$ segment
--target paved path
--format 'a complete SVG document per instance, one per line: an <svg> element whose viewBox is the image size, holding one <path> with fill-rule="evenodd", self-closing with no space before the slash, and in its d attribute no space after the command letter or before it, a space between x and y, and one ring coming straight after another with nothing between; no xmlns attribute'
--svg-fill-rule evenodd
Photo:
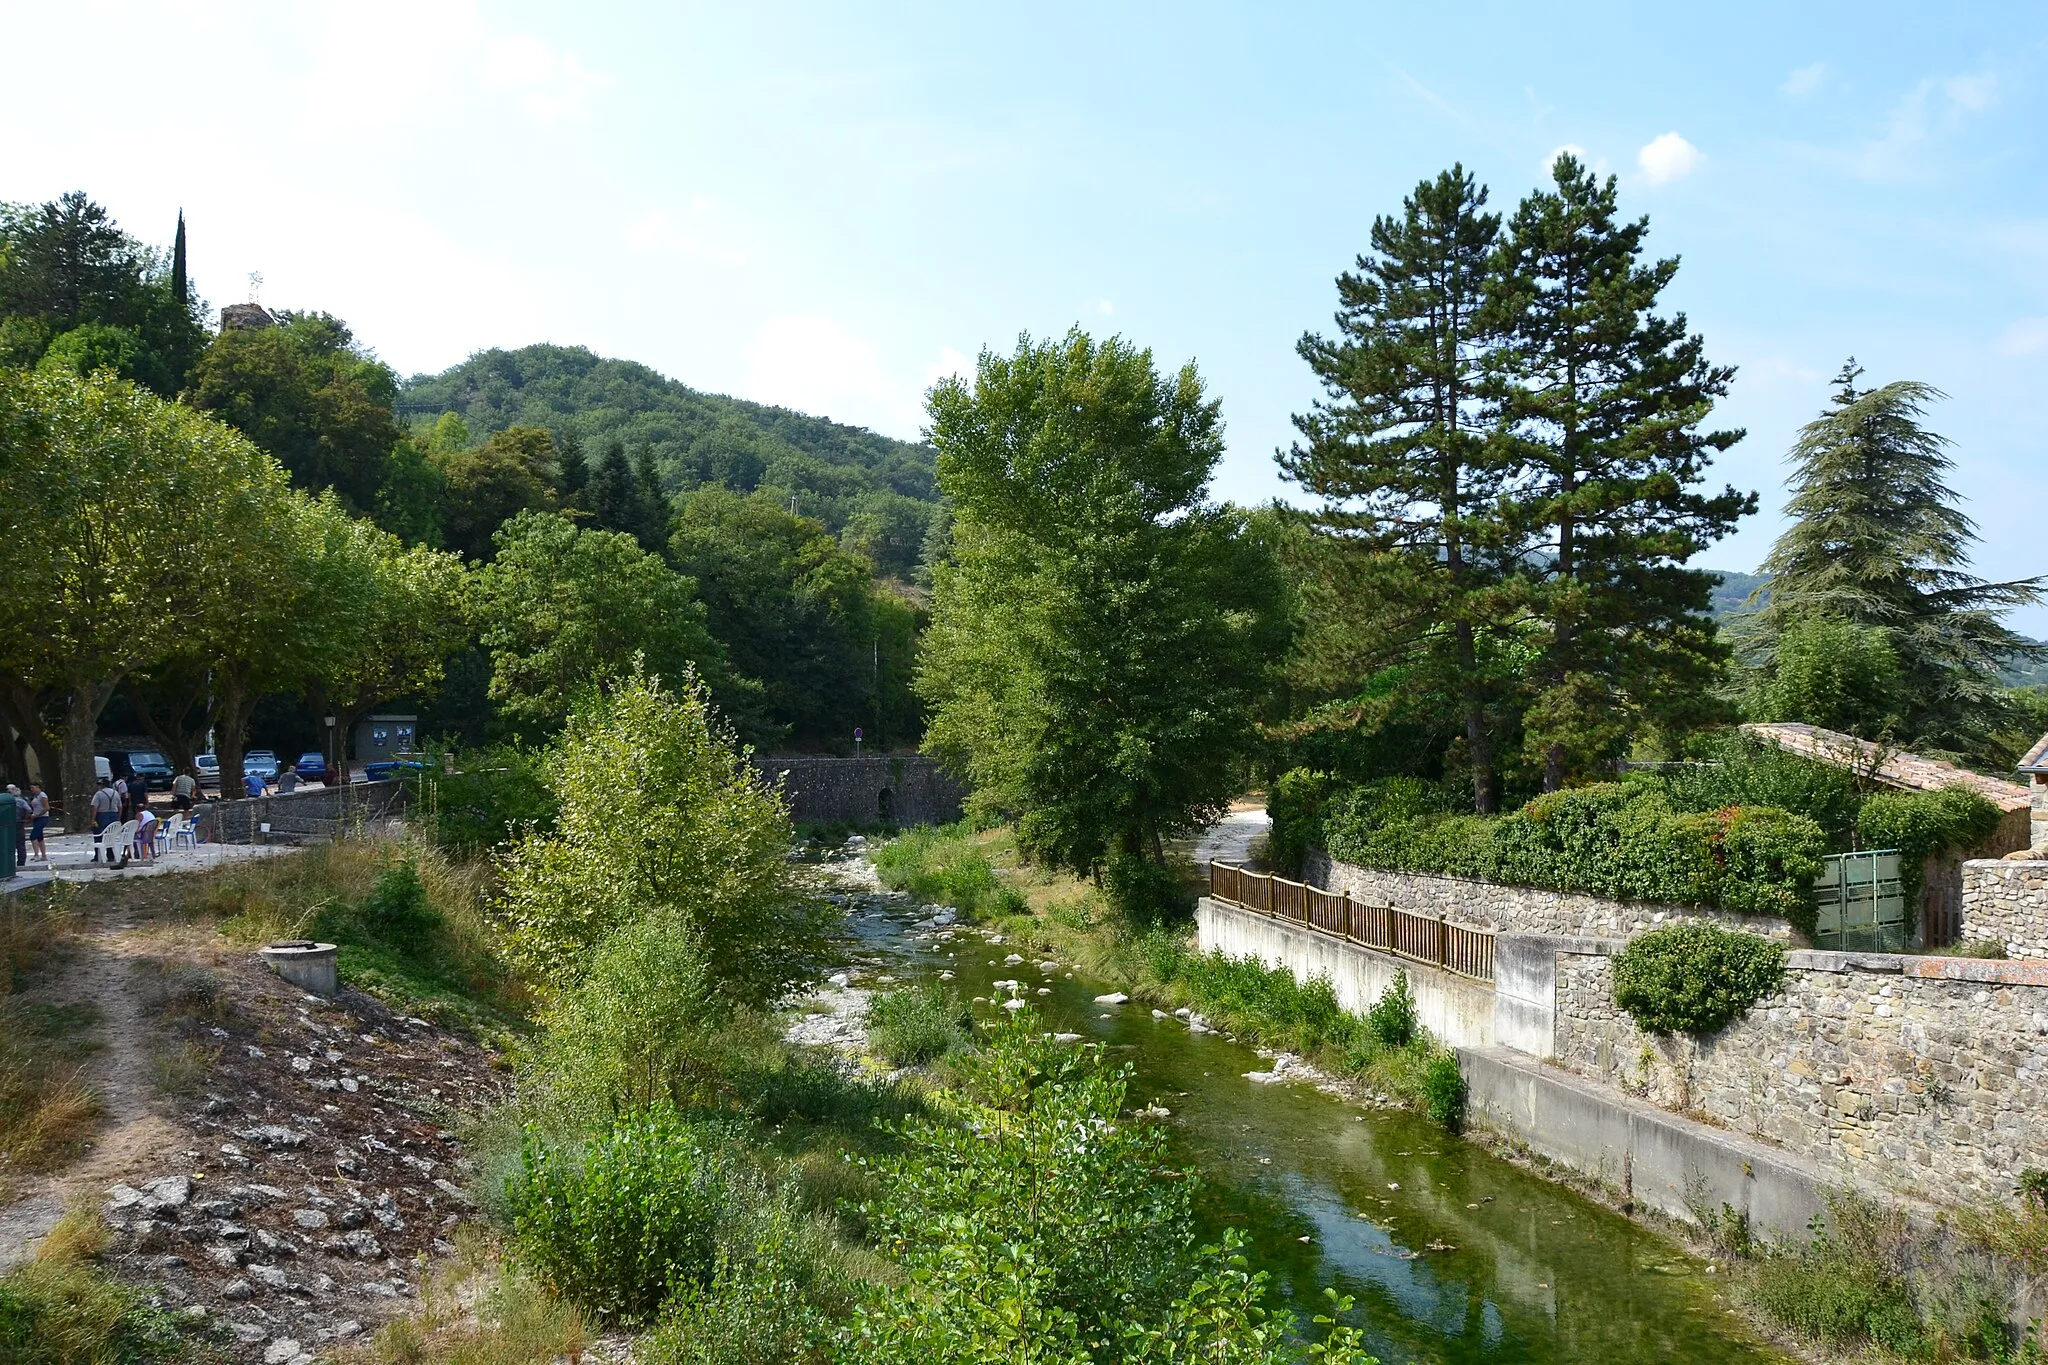
<svg viewBox="0 0 2048 1365"><path fill-rule="evenodd" d="M1254 843L1268 832L1271 821L1265 809L1233 810L1203 834L1197 844L1195 857L1198 862L1218 861L1241 863L1248 859Z"/></svg>

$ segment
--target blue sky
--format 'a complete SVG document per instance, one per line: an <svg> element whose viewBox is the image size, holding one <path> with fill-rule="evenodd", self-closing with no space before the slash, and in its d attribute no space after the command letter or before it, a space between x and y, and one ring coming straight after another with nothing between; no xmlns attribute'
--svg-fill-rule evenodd
<svg viewBox="0 0 2048 1365"><path fill-rule="evenodd" d="M1852 352L1876 381L1913 376L1950 393L1932 423L1956 442L1956 483L1983 532L1980 571L2001 578L2047 571L2048 165L2048 10L2037 5L1397 6L466 5L7 4L10 78L0 93L0 197L25 201L85 187L139 235L165 241L180 205L190 220L194 276L214 304L246 298L255 271L267 304L335 311L403 372L441 368L482 347L552 340L642 360L686 382L915 436L925 386L1022 332L1120 331L1174 364L1193 357L1222 401L1232 444L1216 489L1244 501L1284 492L1270 457L1315 392L1293 342L1329 322L1334 278L1416 180L1461 160L1509 211L1563 146L1620 177L1624 209L1651 216L1653 249L1685 261L1669 297L1739 376L1723 417L1750 435L1718 465L1719 478L1762 493L1765 510L1702 562L1753 568L1780 527L1784 450ZM2048 608L2014 622L2048 636Z"/></svg>

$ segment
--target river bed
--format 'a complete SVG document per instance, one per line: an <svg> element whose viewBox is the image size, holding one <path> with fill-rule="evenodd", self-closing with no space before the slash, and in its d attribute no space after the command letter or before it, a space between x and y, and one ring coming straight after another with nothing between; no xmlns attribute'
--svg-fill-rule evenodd
<svg viewBox="0 0 2048 1365"><path fill-rule="evenodd" d="M1166 1108L1176 1156L1204 1177L1198 1210L1210 1237L1233 1225L1248 1235L1251 1263L1270 1272L1283 1296L1305 1317L1321 1309L1326 1284L1356 1298L1354 1317L1385 1362L1783 1362L1723 1304L1710 1265L1623 1217L1404 1113L1365 1109L1302 1082L1256 1083L1246 1073L1272 1071L1270 1057L1134 1002L1103 1006L1094 997L1112 989L972 927L931 924L933 908L873 888L864 865L834 867L860 950L846 973L811 1003L795 1034L815 1043L850 1042L868 989L945 972L964 999L1009 997L996 981L1015 981L1049 1031L1075 1033L1133 1067L1132 1102Z"/></svg>

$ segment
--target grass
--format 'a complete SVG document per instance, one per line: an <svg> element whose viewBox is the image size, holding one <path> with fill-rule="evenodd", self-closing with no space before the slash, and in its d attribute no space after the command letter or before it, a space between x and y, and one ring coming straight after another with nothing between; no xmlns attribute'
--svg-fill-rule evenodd
<svg viewBox="0 0 2048 1365"><path fill-rule="evenodd" d="M580 1360L589 1344L590 1330L582 1314L504 1264L495 1244L468 1227L457 1234L457 1256L425 1283L415 1312L390 1322L369 1341L336 1356L343 1365L544 1365L559 1359Z"/></svg>
<svg viewBox="0 0 2048 1365"><path fill-rule="evenodd" d="M1190 1008L1224 1031L1255 1044L1298 1053L1318 1067L1454 1126L1460 1117L1441 1064L1448 1054L1420 1033L1387 1039L1376 1034L1364 1018L1341 1009L1327 980L1298 983L1290 971L1195 951L1187 925L1143 928L1125 923L1101 892L1085 881L1024 862L1009 830L971 831L964 824L908 832L873 855L883 884L948 904L999 929L1014 942L1050 951L1146 1003L1165 1009Z"/></svg>
<svg viewBox="0 0 2048 1365"><path fill-rule="evenodd" d="M877 994L869 1003L866 1020L868 1042L880 1056L895 1066L919 1066L939 1059L971 1042L971 1019L956 995L933 983Z"/></svg>
<svg viewBox="0 0 2048 1365"><path fill-rule="evenodd" d="M23 999L17 992L62 951L75 923L74 896L20 895L0 900L0 1008L0 1188L5 1188L10 1172L51 1170L77 1153L100 1112L99 1100L80 1076L80 1063L92 1049L97 1013L87 1005L60 1006Z"/></svg>
<svg viewBox="0 0 2048 1365"><path fill-rule="evenodd" d="M73 1207L38 1246L36 1257L0 1279L0 1359L15 1365L159 1365L195 1359L201 1348L171 1315L149 1304L143 1292L99 1272L90 1262L105 1249L107 1233L97 1211L88 1203Z"/></svg>

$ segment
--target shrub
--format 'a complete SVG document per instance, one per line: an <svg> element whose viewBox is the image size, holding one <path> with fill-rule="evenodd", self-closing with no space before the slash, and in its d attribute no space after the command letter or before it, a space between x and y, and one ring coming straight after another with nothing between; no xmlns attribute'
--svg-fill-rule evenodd
<svg viewBox="0 0 2048 1365"><path fill-rule="evenodd" d="M1366 1016L1367 1029L1381 1047L1396 1048L1406 1046L1417 1034L1419 1025L1415 1004L1405 970L1397 970L1393 980L1371 1007Z"/></svg>
<svg viewBox="0 0 2048 1365"><path fill-rule="evenodd" d="M1022 912L1026 908L1022 897L1012 888L1004 885L965 821L948 826L908 830L873 854L878 878L890 889L903 891L926 901L949 905L974 918Z"/></svg>
<svg viewBox="0 0 2048 1365"><path fill-rule="evenodd" d="M1840 1193L1830 1198L1828 1225L1816 1218L1813 1238L1806 1247L1780 1250L1756 1264L1748 1292L1772 1316L1805 1335L1840 1348L1874 1344L1903 1357L1923 1356L1928 1345L1921 1315L1913 1301L1907 1267L1916 1258L1903 1212Z"/></svg>
<svg viewBox="0 0 2048 1365"><path fill-rule="evenodd" d="M866 1012L867 1040L884 1059L897 1066L917 1066L940 1058L966 1042L971 1024L957 997L934 982L878 994L871 999Z"/></svg>
<svg viewBox="0 0 2048 1365"><path fill-rule="evenodd" d="M1968 852L1987 840L2003 818L1996 805L1968 788L1954 787L1934 791L1880 792L1867 799L1857 817L1857 835L1862 846L1869 849L1898 849L1901 855L1901 877L1908 907L1918 907L1926 859L1952 851Z"/></svg>
<svg viewBox="0 0 2048 1365"><path fill-rule="evenodd" d="M0 1278L0 1358L14 1365L144 1365L185 1360L195 1354L170 1314L151 1305L143 1292L97 1272L81 1263L39 1258Z"/></svg>
<svg viewBox="0 0 2048 1365"><path fill-rule="evenodd" d="M522 1145L520 1161L506 1188L515 1255L545 1286L609 1322L631 1325L651 1322L664 1299L686 1284L707 1284L714 1271L720 1236L746 1203L760 1196L717 1138L685 1121L672 1106L662 1104L616 1119L609 1128L575 1145L555 1145L530 1128Z"/></svg>
<svg viewBox="0 0 2048 1365"><path fill-rule="evenodd" d="M1290 876L1299 876L1310 849L1323 843L1324 805L1341 790L1338 779L1330 773L1308 768L1294 768L1277 777L1268 796L1267 808L1271 823L1268 839L1269 858L1275 867Z"/></svg>
<svg viewBox="0 0 2048 1365"><path fill-rule="evenodd" d="M592 947L618 926L655 914L689 926L700 945L714 990L735 1006L767 1007L819 972L829 953L835 918L831 908L803 890L788 859L792 836L780 792L766 785L713 714L705 690L690 677L675 694L638 671L580 704L550 756L546 773L558 810L554 833L528 832L504 856L501 908L516 958L538 975L567 984L580 975Z"/></svg>
<svg viewBox="0 0 2048 1365"><path fill-rule="evenodd" d="M547 754L542 750L507 744L468 753L439 755L438 762L412 781L417 790L416 807L429 813L437 843L462 855L475 855L498 849L529 832L547 833L552 828L556 806L547 783Z"/></svg>
<svg viewBox="0 0 2048 1365"><path fill-rule="evenodd" d="M1675 811L1712 812L1731 807L1768 807L1809 817L1821 827L1829 847L1847 847L1862 800L1854 775L1843 767L1794 755L1739 730L1727 730L1704 738L1693 752L1697 761L1667 766L1653 771L1633 771L1626 779L1630 784L1660 790Z"/></svg>
<svg viewBox="0 0 2048 1365"><path fill-rule="evenodd" d="M659 1329L639 1346L634 1358L646 1365L825 1365L833 1359L840 1319L850 1306L852 1285L835 1261L829 1236L785 1201L776 1201L729 1234L707 1282L685 1282L663 1307Z"/></svg>
<svg viewBox="0 0 2048 1365"><path fill-rule="evenodd" d="M1109 860L1104 873L1104 886L1113 905L1129 925L1149 927L1185 922L1191 919L1195 898L1169 867L1137 855L1116 855Z"/></svg>
<svg viewBox="0 0 2048 1365"><path fill-rule="evenodd" d="M1428 1117L1449 1131L1456 1132L1462 1127L1467 1102L1468 1088L1454 1056L1439 1054L1431 1059L1424 1073L1423 1088Z"/></svg>
<svg viewBox="0 0 2048 1365"><path fill-rule="evenodd" d="M1782 946L1767 939L1706 924L1685 924L1651 931L1636 938L1613 961L1614 998L1644 1030L1657 1034L1710 1035L1783 986L1785 957Z"/></svg>

